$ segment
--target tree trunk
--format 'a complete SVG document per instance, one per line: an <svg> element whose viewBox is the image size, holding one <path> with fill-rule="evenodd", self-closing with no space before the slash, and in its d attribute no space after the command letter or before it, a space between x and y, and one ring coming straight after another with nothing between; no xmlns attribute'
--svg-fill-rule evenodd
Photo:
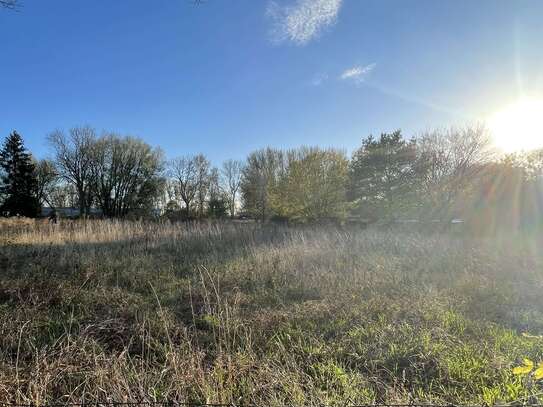
<svg viewBox="0 0 543 407"><path fill-rule="evenodd" d="M82 188L78 188L78 193L79 213L79 217L84 216L85 212L86 204L85 193L83 189Z"/></svg>

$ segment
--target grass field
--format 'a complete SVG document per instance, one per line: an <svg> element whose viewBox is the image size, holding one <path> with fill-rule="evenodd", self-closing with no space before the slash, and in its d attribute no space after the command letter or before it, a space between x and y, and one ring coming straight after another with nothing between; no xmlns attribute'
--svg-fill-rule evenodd
<svg viewBox="0 0 543 407"><path fill-rule="evenodd" d="M0 225L0 402L23 402L116 400L121 401L175 399L188 402L232 402L264 405L390 402L496 403L516 400L539 394L543 388L513 375L511 368L527 357L537 362L543 359L543 272L542 241L525 238L467 238L459 235L393 230L348 230L329 227L295 227L224 223L190 225L110 221L66 222L57 225L5 220Z"/></svg>

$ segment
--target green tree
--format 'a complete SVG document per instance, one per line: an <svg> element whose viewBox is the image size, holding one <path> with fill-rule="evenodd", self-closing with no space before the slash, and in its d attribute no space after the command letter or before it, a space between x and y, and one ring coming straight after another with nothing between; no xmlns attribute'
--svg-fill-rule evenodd
<svg viewBox="0 0 543 407"><path fill-rule="evenodd" d="M284 174L286 169L286 160L285 155L282 151L270 148L266 148L253 152L248 156L246 164L243 169L242 174L241 186L240 186L244 210L251 215L262 220L268 219L276 214L272 206L272 201L277 199L271 196L276 190L275 186Z"/></svg>
<svg viewBox="0 0 543 407"><path fill-rule="evenodd" d="M208 203L207 212L207 216L213 218L222 218L226 217L227 211L227 202L223 197L218 196L209 199Z"/></svg>
<svg viewBox="0 0 543 407"><path fill-rule="evenodd" d="M0 153L0 164L3 174L1 178L0 193L2 196L1 212L9 216L20 215L29 217L33 217L37 216L39 209L39 202L36 194L38 183L36 177L35 168L30 153L25 149L23 141L20 135L14 131L7 138Z"/></svg>
<svg viewBox="0 0 543 407"><path fill-rule="evenodd" d="M348 161L343 152L332 149L325 150L318 148L303 148L287 153L290 157L287 170L275 189L272 202L276 213L282 217L298 221L314 221L324 219L339 219L344 218L347 210L346 189L348 178Z"/></svg>
<svg viewBox="0 0 543 407"><path fill-rule="evenodd" d="M392 133L384 133L377 139L371 136L362 141L362 145L353 155L350 165L349 197L353 200L355 212L360 216L374 220L379 219L391 219L410 210L414 203L414 187L416 179L415 165L416 161L416 147L414 142L404 140L399 130Z"/></svg>

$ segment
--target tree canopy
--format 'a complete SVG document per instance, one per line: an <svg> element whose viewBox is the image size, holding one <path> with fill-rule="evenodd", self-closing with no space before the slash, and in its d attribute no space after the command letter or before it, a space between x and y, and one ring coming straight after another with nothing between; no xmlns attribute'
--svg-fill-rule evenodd
<svg viewBox="0 0 543 407"><path fill-rule="evenodd" d="M34 217L38 214L39 208L39 203L36 193L38 186L38 181L36 177L36 169L31 156L26 150L22 138L15 130L7 138L0 153L0 164L2 171L0 190L1 202L0 211L9 216L21 215L22 216Z"/></svg>
<svg viewBox="0 0 543 407"><path fill-rule="evenodd" d="M35 160L25 148L21 138L15 131L7 137L0 154L1 168L0 204L3 215L36 216L40 206L77 206L82 217L92 210L108 217L164 213L171 219L193 219L233 217L241 214L261 221L276 220L299 222L312 222L325 220L371 222L395 222L410 221L450 223L452 219L461 218L481 228L526 228L543 223L543 151L534 151L499 157L492 151L487 131L481 126L433 130L407 140L400 131L364 138L349 160L343 151L331 148L311 147L283 150L269 147L251 152L245 161L228 160L216 168L204 154L180 156L165 163L162 151L135 137L106 132L99 135L89 125L51 133L48 138L53 154L53 159Z"/></svg>

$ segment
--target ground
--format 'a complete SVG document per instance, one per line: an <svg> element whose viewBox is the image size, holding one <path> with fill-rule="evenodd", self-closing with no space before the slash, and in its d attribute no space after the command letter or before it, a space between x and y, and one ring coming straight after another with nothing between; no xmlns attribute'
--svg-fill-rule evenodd
<svg viewBox="0 0 543 407"><path fill-rule="evenodd" d="M541 240L533 236L469 237L471 233L326 227L297 227L226 223L184 224L108 221L63 221L56 225L30 220L5 220L0 223L0 402L23 402L116 400L121 401L174 399L187 402L230 402L263 405L357 404L375 402L496 403L524 399L543 390L541 385L514 375L511 370L525 358L543 361L543 257Z"/></svg>

